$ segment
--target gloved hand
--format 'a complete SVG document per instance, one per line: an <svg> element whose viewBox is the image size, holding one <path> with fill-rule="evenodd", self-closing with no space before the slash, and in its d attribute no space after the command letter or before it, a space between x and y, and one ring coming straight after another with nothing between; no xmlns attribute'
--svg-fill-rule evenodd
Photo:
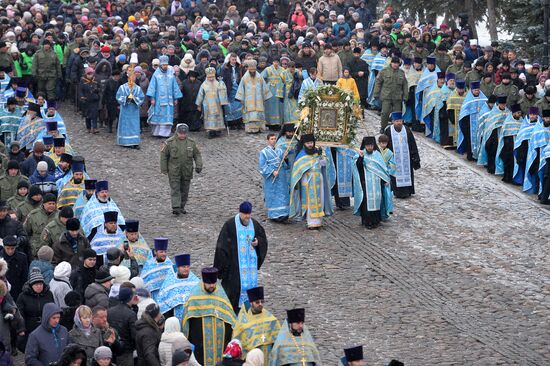
<svg viewBox="0 0 550 366"><path fill-rule="evenodd" d="M198 168L195 168L196 173L201 173L202 169L203 168L196 167Z"/></svg>

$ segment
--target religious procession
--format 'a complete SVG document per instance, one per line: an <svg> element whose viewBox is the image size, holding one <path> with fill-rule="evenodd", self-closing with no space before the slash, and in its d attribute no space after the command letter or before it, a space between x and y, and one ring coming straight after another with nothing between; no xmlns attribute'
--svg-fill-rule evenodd
<svg viewBox="0 0 550 366"><path fill-rule="evenodd" d="M523 61L512 49L499 47L498 41L480 48L468 25L418 21L379 1L362 0L298 1L213 1L165 0L29 1L5 0L0 6L0 152L2 171L0 179L0 311L0 358L6 365L193 366L244 365L249 366L326 365L327 353L318 347L306 320L307 300L297 307L288 307L282 320L273 315L266 300L273 289L261 285L260 269L271 259L267 241L271 234L251 214L263 205L268 220L278 225L296 225L320 233L339 212L350 211L369 230L392 224L392 214L415 194L415 172L422 167L416 139L429 138L465 157L549 205L550 193L550 83L547 66ZM171 196L165 200L175 220L185 217L194 174L201 175L206 164L195 137L204 135L213 143L243 133L264 147L257 153L263 204L243 200L219 230L217 242L211 244L214 262L199 269L193 253L160 234L148 241L141 233L146 222L123 212L111 194L114 182L105 180L78 151L84 140L72 145L69 129L112 138L122 150L137 154L146 133L157 138L160 154L157 171L167 177ZM357 343L340 346L338 365L365 366L364 344ZM378 111L381 127L365 135L366 110ZM385 365L399 366L405 363L392 358ZM81 117L75 121L64 118L64 113Z"/></svg>

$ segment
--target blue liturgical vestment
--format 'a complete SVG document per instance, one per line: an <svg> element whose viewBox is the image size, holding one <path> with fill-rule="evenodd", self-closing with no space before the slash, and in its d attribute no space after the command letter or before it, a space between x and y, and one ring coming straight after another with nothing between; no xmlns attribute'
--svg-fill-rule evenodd
<svg viewBox="0 0 550 366"><path fill-rule="evenodd" d="M116 99L120 106L120 111L117 130L117 144L123 146L135 146L140 144L140 105L144 102L145 96L139 85L134 85L132 89L132 98L129 98L130 94L130 89L128 83L125 84L120 86L117 92Z"/></svg>
<svg viewBox="0 0 550 366"><path fill-rule="evenodd" d="M289 201L290 197L289 192L288 171L287 163L283 162L284 158L284 151L280 148L276 147L275 149L268 146L263 149L259 154L259 170L263 178L264 203L267 211L268 218L273 219L284 217L289 215ZM280 167L278 176L274 177L273 173Z"/></svg>

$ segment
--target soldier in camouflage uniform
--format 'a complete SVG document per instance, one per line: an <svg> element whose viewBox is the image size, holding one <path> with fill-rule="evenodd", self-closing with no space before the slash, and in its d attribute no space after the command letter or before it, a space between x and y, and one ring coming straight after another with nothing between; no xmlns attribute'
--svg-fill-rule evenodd
<svg viewBox="0 0 550 366"><path fill-rule="evenodd" d="M394 111L402 111L402 103L407 103L409 91L408 90L408 83L404 71L400 67L400 59L397 57L392 57L390 66L385 68L377 75L375 87L373 92L375 97L380 99L382 104L381 117L381 132L382 134L388 124L390 114Z"/></svg>
<svg viewBox="0 0 550 366"><path fill-rule="evenodd" d="M514 104L518 103L520 98L519 91L517 87L511 83L511 77L510 73L506 72L502 74L502 80L501 84L497 85L492 93L498 96L507 95L507 106L509 107Z"/></svg>
<svg viewBox="0 0 550 366"><path fill-rule="evenodd" d="M41 240L43 230L49 222L55 219L57 215L56 200L55 194L47 193L44 196L42 205L29 213L24 223L24 227L30 239L33 258L36 258L38 251L42 245Z"/></svg>
<svg viewBox="0 0 550 366"><path fill-rule="evenodd" d="M185 214L186 212L185 207L187 200L190 186L190 182L193 177L193 162L197 173L201 172L203 167L201 154L194 141L186 136L189 129L187 125L182 123L177 125L176 129L176 133L165 141L162 146L160 163L161 173L168 175L171 192L171 197L172 211L174 215Z"/></svg>
<svg viewBox="0 0 550 366"><path fill-rule="evenodd" d="M41 246L46 245L53 248L53 244L59 243L61 235L66 231L66 224L69 219L74 217L74 213L72 207L66 206L61 208L55 218L48 223L45 227L42 232L41 239Z"/></svg>

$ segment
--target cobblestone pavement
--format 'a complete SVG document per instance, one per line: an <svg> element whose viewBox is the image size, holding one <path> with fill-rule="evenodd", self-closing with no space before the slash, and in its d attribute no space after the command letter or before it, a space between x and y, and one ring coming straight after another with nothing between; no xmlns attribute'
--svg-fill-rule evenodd
<svg viewBox="0 0 550 366"><path fill-rule="evenodd" d="M212 263L217 235L224 221L235 214L239 203L246 199L254 204L254 217L264 225L269 239L269 254L260 274L260 282L266 286L267 306L282 320L285 309L302 306L306 307L306 322L316 339L325 365L335 365L345 346L364 344L367 365L378 365L393 358L400 359L408 365L437 364L493 365L497 364L550 365L550 280L548 211L520 192L470 164L453 152L444 151L422 137L417 136L423 166L416 174L417 194L411 199L396 201L393 218L374 231L365 230L350 210L336 212L321 231L312 233L306 230L303 223L276 225L266 220L262 200L261 177L257 171L257 153L264 146L265 138L231 130L230 136L207 141L203 133L192 134L202 152L205 169L193 179L187 215L172 217L167 178L159 173L159 155L161 140L146 135L139 151L115 146L115 134L88 135L82 119L66 109L64 113L73 146L85 157L92 178L110 180L113 196L127 218L139 218L145 239L163 235L171 239L170 255L190 251L195 272ZM378 129L378 117L368 112L364 128L371 132Z"/></svg>

